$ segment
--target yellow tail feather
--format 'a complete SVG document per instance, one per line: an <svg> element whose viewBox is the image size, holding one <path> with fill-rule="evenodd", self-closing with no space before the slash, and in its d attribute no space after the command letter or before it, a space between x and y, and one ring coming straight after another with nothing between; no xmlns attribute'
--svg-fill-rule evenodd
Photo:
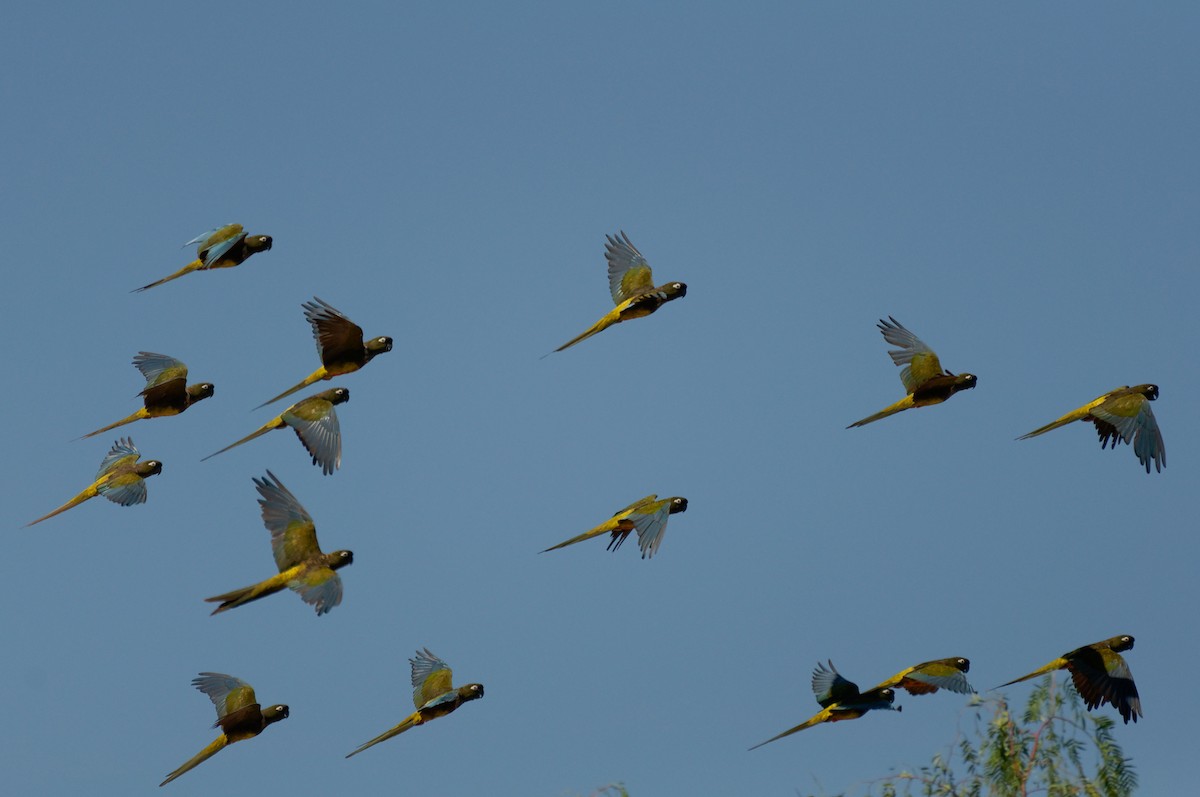
<svg viewBox="0 0 1200 797"><path fill-rule="evenodd" d="M1065 415L1053 422L1015 439L1020 440L1028 439L1042 434L1086 417L1088 413L1088 408L1080 408Z"/></svg>
<svg viewBox="0 0 1200 797"><path fill-rule="evenodd" d="M97 495L98 491L95 485L92 485L63 505L49 513L25 525L24 528L27 528L59 514Z"/></svg>
<svg viewBox="0 0 1200 797"><path fill-rule="evenodd" d="M586 331L544 356L543 359L551 353L560 352L575 345L580 342L600 332L621 320L618 312L615 310L606 315L590 328Z"/></svg>
<svg viewBox="0 0 1200 797"><path fill-rule="evenodd" d="M355 750L346 756L347 759L381 742L400 734L417 725L422 724L420 712L415 712L398 725L388 731L361 745Z"/></svg>
<svg viewBox="0 0 1200 797"><path fill-rule="evenodd" d="M143 407L136 412L123 419L84 435L76 439L76 440L89 438L103 433L113 429L133 422L137 420L148 418L150 417L146 409Z"/></svg>
<svg viewBox="0 0 1200 797"><path fill-rule="evenodd" d="M914 406L913 397L911 394L881 411L856 422L845 428L851 428L860 427L889 416L910 408Z"/></svg>
<svg viewBox="0 0 1200 797"><path fill-rule="evenodd" d="M206 460L256 438L266 433L275 429L281 428L286 425L283 421L281 416L278 416L247 436L214 453L202 458L201 462Z"/></svg>
<svg viewBox="0 0 1200 797"><path fill-rule="evenodd" d="M280 394L257 406L253 409L258 409L273 403L302 389L319 381L332 378L332 375L328 374L324 366L322 366L299 383Z"/></svg>
<svg viewBox="0 0 1200 797"><path fill-rule="evenodd" d="M278 575L257 584L203 599L207 602L221 602L220 606L213 611L212 615L237 607L266 596L278 592L286 587L292 571L290 571Z"/></svg>
<svg viewBox="0 0 1200 797"><path fill-rule="evenodd" d="M1060 658L1054 660L1042 667L1028 674L1008 682L995 687L997 689L1031 679L1066 667L1067 663L1065 659Z"/></svg>
<svg viewBox="0 0 1200 797"><path fill-rule="evenodd" d="M173 280L185 275L191 272L202 268L203 262L199 259L193 261L176 272L164 278L136 289L130 292L141 292Z"/></svg>
<svg viewBox="0 0 1200 797"><path fill-rule="evenodd" d="M160 785L160 787L170 782L198 765L214 755L222 749L228 744L227 737L223 734L209 744L196 755L171 773L166 778Z"/></svg>

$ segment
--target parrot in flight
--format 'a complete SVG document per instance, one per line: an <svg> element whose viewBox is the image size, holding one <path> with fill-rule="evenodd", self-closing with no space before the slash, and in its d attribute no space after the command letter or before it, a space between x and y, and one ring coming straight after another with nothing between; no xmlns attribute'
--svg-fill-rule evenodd
<svg viewBox="0 0 1200 797"><path fill-rule="evenodd" d="M144 479L162 472L162 463L156 460L149 460L139 463L140 453L130 438L122 438L117 440L103 460L93 483L69 501L53 511L27 524L27 528L63 512L99 494L122 506L144 503L148 497Z"/></svg>
<svg viewBox="0 0 1200 797"><path fill-rule="evenodd" d="M890 710L901 711L902 707L893 706L895 691L889 687L876 687L861 693L857 685L841 676L829 660L829 668L819 662L813 672L811 686L818 703L822 706L822 710L806 721L750 748L752 750L823 722L835 722L860 718L870 710Z"/></svg>
<svg viewBox="0 0 1200 797"><path fill-rule="evenodd" d="M268 405L318 381L330 379L359 370L379 354L392 351L393 339L384 335L364 342L362 329L339 311L316 296L312 301L303 303L304 313L312 328L317 350L322 366L296 385L255 408Z"/></svg>
<svg viewBox="0 0 1200 797"><path fill-rule="evenodd" d="M659 500L656 494L652 494L620 510L604 523L584 533L546 549L542 553L558 549L610 532L611 536L607 549L615 552L633 531L637 532L643 559L652 557L661 544L669 515L686 511L688 504L687 498L677 496Z"/></svg>
<svg viewBox="0 0 1200 797"><path fill-rule="evenodd" d="M1143 384L1132 387L1124 386L1113 390L1074 410L1055 421L1018 438L1023 441L1076 421L1090 422L1094 424L1103 450L1110 444L1114 451L1121 442L1129 444L1149 475L1152 460L1158 473L1165 464L1165 445L1150 403L1158 398L1160 388L1153 384Z"/></svg>
<svg viewBox="0 0 1200 797"><path fill-rule="evenodd" d="M205 599L220 604L211 614L216 614L288 588L297 592L306 603L313 605L318 616L327 613L341 602L343 589L341 579L335 571L353 562L353 552L344 549L324 555L319 546L313 519L295 497L271 471L267 469L266 478L252 478L261 497L259 501L263 522L270 533L273 552L279 574L257 584Z"/></svg>
<svg viewBox="0 0 1200 797"><path fill-rule="evenodd" d="M1134 648L1134 637L1122 635L1081 647L1066 653L1034 671L997 687L997 689L1061 669L1069 670L1075 687L1090 711L1106 703L1113 705L1119 712L1125 724L1137 721L1139 716L1143 716L1139 695L1130 670L1120 653Z"/></svg>
<svg viewBox="0 0 1200 797"><path fill-rule="evenodd" d="M427 648L417 651L415 656L410 659L413 690L413 701L417 710L402 722L384 733L361 745L345 757L351 757L374 745L400 734L411 728L451 713L466 702L484 697L483 684L473 683L456 688L452 687L452 672L448 665Z"/></svg>
<svg viewBox="0 0 1200 797"><path fill-rule="evenodd" d="M560 352L592 336L617 323L650 315L666 303L685 296L688 288L683 282L671 282L655 287L650 266L644 257L631 242L624 232L620 231L617 237L607 235L606 252L611 295L616 306L586 331L554 350Z"/></svg>
<svg viewBox="0 0 1200 797"><path fill-rule="evenodd" d="M218 719L213 727L221 727L221 734L195 756L168 775L160 787L172 781L214 755L228 745L258 736L267 726L289 717L289 706L282 704L262 708L257 701L254 690L249 684L235 677L221 673L203 672L191 682L196 689L207 695L215 706Z"/></svg>
<svg viewBox="0 0 1200 797"><path fill-rule="evenodd" d="M132 363L142 374L146 381L146 387L138 394L143 397L143 408L123 419L84 435L80 439L89 438L140 419L161 417L180 414L194 404L214 395L214 385L208 382L186 385L188 369L182 361L166 355L142 351L135 356Z"/></svg>
<svg viewBox="0 0 1200 797"><path fill-rule="evenodd" d="M889 355L897 366L903 365L901 379L907 392L905 397L884 409L852 424L846 428L860 427L910 408L928 406L944 402L955 393L976 387L977 377L969 373L954 374L943 370L937 355L933 350L889 315L889 321L880 320L878 326L887 343L901 347L897 350L889 350Z"/></svg>
<svg viewBox="0 0 1200 797"><path fill-rule="evenodd" d="M273 430L291 427L312 458L313 463L320 466L325 475L331 475L341 464L341 439L339 422L334 407L350 399L348 389L339 387L326 390L301 400L247 436L214 453L202 458L202 462Z"/></svg>
<svg viewBox="0 0 1200 797"><path fill-rule="evenodd" d="M272 238L268 235L247 236L241 224L229 224L199 235L182 246L198 245L197 258L169 276L136 289L132 292L142 292L185 275L194 271L233 267L239 265L256 253L269 250L272 246Z"/></svg>

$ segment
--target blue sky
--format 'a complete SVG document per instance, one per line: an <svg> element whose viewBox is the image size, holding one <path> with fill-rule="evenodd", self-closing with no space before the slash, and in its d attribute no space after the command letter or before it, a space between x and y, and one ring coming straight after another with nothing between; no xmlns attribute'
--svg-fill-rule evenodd
<svg viewBox="0 0 1200 797"><path fill-rule="evenodd" d="M579 795L616 780L643 795L830 792L925 761L952 741L967 700L955 695L899 699L906 711L811 730L750 753L746 749L813 714L808 674L824 658L864 687L923 659L966 655L980 690L1013 678L1076 646L1125 632L1146 718L1116 731L1149 793L1177 793L1192 782L1196 703L1185 666L1196 659L1195 497L1197 281L1197 9L1189 4L983 7L952 4L444 4L101 6L79 3L14 9L0 34L7 311L0 315L15 390L3 517L9 556L0 765L12 794L144 794L212 738L212 706L188 682L203 669L246 678L264 702L288 702L292 717L167 786L176 795L267 789L319 793ZM343 468L323 478L291 434L276 433L203 463L198 460L270 418L251 409L317 367L301 303L317 295L396 347L342 384ZM86 486L114 436L67 441L135 410L142 380L128 362L139 349L179 356L217 395L181 416L126 427L145 455L165 462L145 506L122 508L98 499L31 529L19 528ZM325 549L352 548L343 604L322 618L288 593L212 618L201 599L269 576L274 568L250 478L270 468L310 510ZM1013 439L1118 385L1156 382L1169 467L1147 477L1126 446L1111 454L1081 424L1020 444ZM946 368L978 374L978 388L943 405L844 430L903 394L874 321L892 314L937 350ZM542 360L609 309L603 235L624 229L663 280L687 282L687 298ZM487 697L347 762L342 756L411 712L407 658L427 645ZM595 543L537 555L649 492L689 498L653 561ZM183 240L234 220L275 245L234 271L196 274L140 295L128 292L187 263Z"/></svg>

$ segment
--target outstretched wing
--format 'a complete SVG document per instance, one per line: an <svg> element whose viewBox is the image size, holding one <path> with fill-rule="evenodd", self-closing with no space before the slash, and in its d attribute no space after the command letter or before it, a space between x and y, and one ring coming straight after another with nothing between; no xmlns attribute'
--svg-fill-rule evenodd
<svg viewBox="0 0 1200 797"><path fill-rule="evenodd" d="M318 354L323 364L330 365L348 360L361 361L363 354L363 330L339 311L318 297L314 297L312 301L303 303L305 317L311 324Z"/></svg>
<svg viewBox="0 0 1200 797"><path fill-rule="evenodd" d="M292 427L312 458L314 463L320 465L327 476L340 466L341 452L340 426L333 404L324 399L310 400L306 399L285 411L281 417L288 426Z"/></svg>
<svg viewBox="0 0 1200 797"><path fill-rule="evenodd" d="M140 452L134 445L130 437L117 439L102 461L96 477L100 479L112 470L122 466L134 464L140 457Z"/></svg>
<svg viewBox="0 0 1200 797"><path fill-rule="evenodd" d="M1149 473L1152 460L1158 472L1165 463L1165 444L1148 400L1140 394L1132 394L1112 398L1093 408L1090 414L1095 417L1103 448L1113 436L1113 432L1106 429L1103 425L1110 427L1126 443L1132 446L1135 454ZM1114 448L1117 441L1113 439Z"/></svg>
<svg viewBox="0 0 1200 797"><path fill-rule="evenodd" d="M257 703L253 688L247 683L235 677L226 674L210 672L202 672L192 682L194 687L208 696L215 706L218 720L240 709Z"/></svg>
<svg viewBox="0 0 1200 797"><path fill-rule="evenodd" d="M616 306L627 300L654 288L651 269L645 258L634 246L624 232L620 231L617 237L606 235L607 240L605 256L607 260L611 295Z"/></svg>
<svg viewBox="0 0 1200 797"><path fill-rule="evenodd" d="M452 672L448 665L428 649L417 650L416 655L410 659L413 690L413 703L418 709L452 690Z"/></svg>
<svg viewBox="0 0 1200 797"><path fill-rule="evenodd" d="M229 224L202 234L184 244L184 247L195 244L199 244L198 253L203 260L202 268L209 268L216 263L240 241L245 237L243 226L239 224Z"/></svg>
<svg viewBox="0 0 1200 797"><path fill-rule="evenodd" d="M305 571L302 576L289 582L288 587L297 592L305 603L314 606L318 615L326 614L341 602L343 593L342 581L335 571L327 567L317 567Z"/></svg>
<svg viewBox="0 0 1200 797"><path fill-rule="evenodd" d="M890 316L888 321L881 320L877 324L887 343L901 348L888 351L896 366L904 365L901 378L907 392L912 393L927 380L942 373L943 369L935 352L926 344Z"/></svg>
<svg viewBox="0 0 1200 797"><path fill-rule="evenodd" d="M270 531L273 554L279 571L283 572L321 554L315 531L315 525L311 517L297 499L278 479L271 471L267 469L266 478L252 478L260 497L259 501L264 525Z"/></svg>
<svg viewBox="0 0 1200 797"><path fill-rule="evenodd" d="M642 558L650 558L656 553L662 541L670 512L670 500L651 503L643 509L637 509L629 516L638 534L638 541L642 554Z"/></svg>
<svg viewBox="0 0 1200 797"><path fill-rule="evenodd" d="M1097 650L1093 645L1073 651L1065 656L1066 664L1076 688L1089 710L1096 708L1107 702L1117 708L1126 724L1142 715L1140 700L1130 669L1120 654L1106 647Z"/></svg>
<svg viewBox="0 0 1200 797"><path fill-rule="evenodd" d="M827 667L819 662L812 675L811 683L813 692L819 704L824 707L828 707L833 704L855 699L861 695L857 685L840 675L830 660Z"/></svg>

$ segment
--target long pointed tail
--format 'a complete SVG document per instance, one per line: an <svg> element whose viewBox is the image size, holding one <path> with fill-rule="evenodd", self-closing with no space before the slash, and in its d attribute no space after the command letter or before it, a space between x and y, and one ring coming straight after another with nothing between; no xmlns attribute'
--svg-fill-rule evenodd
<svg viewBox="0 0 1200 797"><path fill-rule="evenodd" d="M1067 661L1061 657L1050 662L1044 666L1030 673L995 687L996 690L1010 685L1031 679L1066 667Z"/></svg>
<svg viewBox="0 0 1200 797"><path fill-rule="evenodd" d="M1015 439L1020 440L1028 439L1042 434L1086 417L1088 413L1088 408L1081 408L1072 411L1053 422Z"/></svg>
<svg viewBox="0 0 1200 797"><path fill-rule="evenodd" d="M281 428L285 425L281 417L276 417L269 422L247 436L214 453L202 458L201 462L206 460L256 438L266 433L275 429Z"/></svg>
<svg viewBox="0 0 1200 797"><path fill-rule="evenodd" d="M753 746L749 750L756 749L769 743L793 734L813 726L829 718L830 714L829 709L826 708L808 720L763 742Z"/></svg>
<svg viewBox="0 0 1200 797"><path fill-rule="evenodd" d="M609 521L584 533L548 548L539 553L543 553L559 549L601 535L614 529L619 525L614 521Z"/></svg>
<svg viewBox="0 0 1200 797"><path fill-rule="evenodd" d="M171 773L166 778L160 785L160 787L170 782L198 765L214 755L222 749L228 744L227 737L223 734L209 744L196 755Z"/></svg>
<svg viewBox="0 0 1200 797"><path fill-rule="evenodd" d="M94 484L58 508L47 514L25 525L23 528L27 528L59 514L97 495L98 491Z"/></svg>
<svg viewBox="0 0 1200 797"><path fill-rule="evenodd" d="M299 383L280 394L257 406L253 409L258 409L273 403L300 390L321 380L332 378L326 371L323 365Z"/></svg>
<svg viewBox="0 0 1200 797"><path fill-rule="evenodd" d="M188 264L176 272L166 277L136 289L130 292L141 292L173 280L185 275L202 267L203 261L197 259Z"/></svg>
<svg viewBox="0 0 1200 797"><path fill-rule="evenodd" d="M586 331L544 356L543 359L550 354L563 351L617 323L620 319L619 314L614 310L602 318Z"/></svg>
<svg viewBox="0 0 1200 797"><path fill-rule="evenodd" d="M889 416L910 408L914 406L913 397L911 394L881 411L858 421L845 428L851 428L860 427Z"/></svg>
<svg viewBox="0 0 1200 797"><path fill-rule="evenodd" d="M419 712L415 712L398 725L394 727L386 732L363 744L345 757L349 758L381 742L400 734L417 725L422 724Z"/></svg>
<svg viewBox="0 0 1200 797"><path fill-rule="evenodd" d="M207 602L221 602L219 606L210 614L214 615L245 604L258 599L278 592L287 586L288 578L287 574L280 574L260 583L204 599Z"/></svg>
<svg viewBox="0 0 1200 797"><path fill-rule="evenodd" d="M76 440L84 439L92 437L108 431L115 428L131 423L137 420L144 419L150 417L146 409L143 407L136 412L125 418L108 425L75 439Z"/></svg>

